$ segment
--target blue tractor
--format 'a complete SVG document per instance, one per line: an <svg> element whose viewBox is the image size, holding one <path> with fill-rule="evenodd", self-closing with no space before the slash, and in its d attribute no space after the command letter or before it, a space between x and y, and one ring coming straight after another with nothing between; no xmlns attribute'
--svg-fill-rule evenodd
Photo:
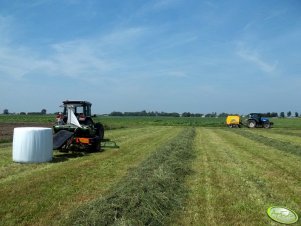
<svg viewBox="0 0 301 226"><path fill-rule="evenodd" d="M270 122L268 118L263 117L263 114L259 113L250 113L248 116L247 122L247 126L250 128L260 127L265 128L271 128L271 127L273 124L273 122Z"/></svg>

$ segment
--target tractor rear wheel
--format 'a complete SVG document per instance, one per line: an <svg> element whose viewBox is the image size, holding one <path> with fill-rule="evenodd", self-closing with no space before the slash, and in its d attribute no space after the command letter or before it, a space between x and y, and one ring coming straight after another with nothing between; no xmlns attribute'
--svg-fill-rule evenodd
<svg viewBox="0 0 301 226"><path fill-rule="evenodd" d="M252 120L251 119L248 123L248 127L251 128L255 128L256 126L256 121Z"/></svg>
<svg viewBox="0 0 301 226"><path fill-rule="evenodd" d="M96 131L96 135L99 136L100 140L103 140L104 136L104 126L100 123L96 123L94 127L95 127Z"/></svg>

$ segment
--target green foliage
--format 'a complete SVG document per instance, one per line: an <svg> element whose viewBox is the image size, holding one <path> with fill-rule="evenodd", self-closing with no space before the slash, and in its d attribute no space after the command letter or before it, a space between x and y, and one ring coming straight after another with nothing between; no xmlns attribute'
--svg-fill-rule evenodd
<svg viewBox="0 0 301 226"><path fill-rule="evenodd" d="M23 115L25 114L17 115L0 115L0 122L7 123L44 123L55 122L55 115L43 115L40 113L37 115Z"/></svg>
<svg viewBox="0 0 301 226"><path fill-rule="evenodd" d="M116 116L98 116L93 118L94 121L103 123L106 129L111 129L122 128L146 126L152 125L167 126L175 126L214 127L225 127L225 117L179 117L157 116L124 116L120 117ZM0 115L0 123L41 123L39 124L48 123L55 123L55 115ZM275 122L273 127L280 128L301 128L301 118L270 118L270 121Z"/></svg>
<svg viewBox="0 0 301 226"><path fill-rule="evenodd" d="M301 118L271 118L270 120L275 123L274 124L273 127L278 128L288 128L288 129L292 128L297 129L301 129Z"/></svg>
<svg viewBox="0 0 301 226"><path fill-rule="evenodd" d="M285 113L283 112L281 112L280 115L281 118L284 118L285 117Z"/></svg>
<svg viewBox="0 0 301 226"><path fill-rule="evenodd" d="M224 127L225 118L212 118L190 117L169 117L165 116L143 117L119 117L104 116L93 119L98 122L102 122L107 128L120 128L140 126L156 125L163 126L193 126L216 127Z"/></svg>

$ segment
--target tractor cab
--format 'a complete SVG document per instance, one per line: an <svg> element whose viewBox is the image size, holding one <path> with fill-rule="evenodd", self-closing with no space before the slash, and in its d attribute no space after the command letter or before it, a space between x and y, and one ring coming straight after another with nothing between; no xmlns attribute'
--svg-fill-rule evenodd
<svg viewBox="0 0 301 226"><path fill-rule="evenodd" d="M79 123L83 125L89 125L93 124L93 121L91 117L91 108L92 104L90 102L86 101L70 101L66 100L68 101L63 101L63 105L62 106L60 106L64 108L63 113L59 113L57 116L57 124L66 124L71 122L70 119L71 119L70 110L71 110L76 117Z"/></svg>
<svg viewBox="0 0 301 226"><path fill-rule="evenodd" d="M104 128L102 124L98 123L94 123L91 117L91 103L87 101L68 101L63 101L62 107L64 108L63 113L58 114L56 119L56 123L53 127L54 133L54 149L69 149L70 147L74 147L74 149L100 150L100 143L104 138Z"/></svg>
<svg viewBox="0 0 301 226"><path fill-rule="evenodd" d="M260 120L262 116L262 114L258 113L250 113L248 116L249 119L253 119L257 121L261 121Z"/></svg>

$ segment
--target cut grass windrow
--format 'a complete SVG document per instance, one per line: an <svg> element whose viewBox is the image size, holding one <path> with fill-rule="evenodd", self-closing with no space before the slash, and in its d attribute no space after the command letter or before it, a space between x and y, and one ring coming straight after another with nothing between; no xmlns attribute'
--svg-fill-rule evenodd
<svg viewBox="0 0 301 226"><path fill-rule="evenodd" d="M289 142L282 141L268 137L250 132L246 130L237 130L233 129L231 131L244 137L249 139L263 144L281 151L286 152L299 156L301 156L301 146L293 144Z"/></svg>
<svg viewBox="0 0 301 226"><path fill-rule="evenodd" d="M292 136L300 138L301 137L301 133L300 129L296 130L288 129L285 130L281 129L272 129L274 130L269 130L269 132L273 134L286 135Z"/></svg>
<svg viewBox="0 0 301 226"><path fill-rule="evenodd" d="M160 148L150 156L137 167L132 169L125 178L115 185L107 196L95 200L79 208L71 214L67 223L73 225L165 225L170 215L179 208L185 199L187 192L184 181L187 175L191 174L191 162L194 157L193 142L195 131L191 128L187 128L168 143Z"/></svg>
<svg viewBox="0 0 301 226"><path fill-rule="evenodd" d="M197 128L194 147L196 150L196 158L193 162L192 169L194 173L187 178L186 183L190 190L181 214L174 215L173 222L169 225L203 225L218 226L225 225L238 226L242 225L249 226L279 225L268 218L266 212L267 208L271 206L278 205L289 207L296 211L299 214L301 206L301 186L299 173L301 168L301 159L290 153L285 154L278 150L247 138L237 135L229 130L223 129Z"/></svg>
<svg viewBox="0 0 301 226"><path fill-rule="evenodd" d="M55 162L32 164L21 164L12 162L11 155L11 146L9 147L0 149L0 225L62 225L64 220L72 210L85 203L105 195L110 192L110 187L114 187L127 173L129 169L136 167L156 150L159 146L163 145L173 139L182 130L181 128L161 127L148 127L146 128L137 128L108 131L106 135L120 145L119 149L109 149L99 152L76 157L72 153L60 155L59 153L54 154Z"/></svg>

